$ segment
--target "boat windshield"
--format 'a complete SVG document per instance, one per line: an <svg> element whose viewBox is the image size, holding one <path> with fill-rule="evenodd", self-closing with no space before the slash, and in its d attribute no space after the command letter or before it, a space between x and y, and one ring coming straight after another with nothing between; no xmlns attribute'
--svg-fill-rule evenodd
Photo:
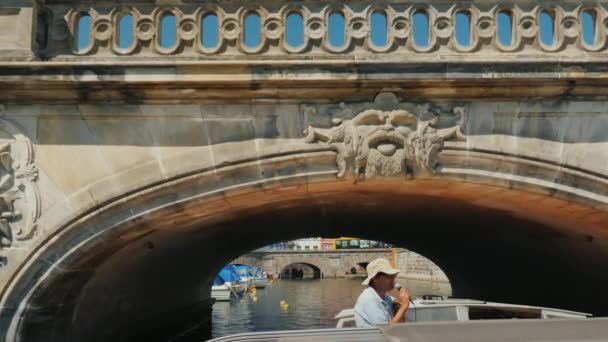
<svg viewBox="0 0 608 342"><path fill-rule="evenodd" d="M537 309L530 308L522 309L485 306L481 307L471 306L468 311L469 311L469 319L472 320L499 319L510 319L514 318L525 319L541 319L541 310Z"/></svg>
<svg viewBox="0 0 608 342"><path fill-rule="evenodd" d="M415 308L408 310L406 320L409 322L442 321L449 321L458 320L458 314L456 306L447 306L445 307L423 307Z"/></svg>

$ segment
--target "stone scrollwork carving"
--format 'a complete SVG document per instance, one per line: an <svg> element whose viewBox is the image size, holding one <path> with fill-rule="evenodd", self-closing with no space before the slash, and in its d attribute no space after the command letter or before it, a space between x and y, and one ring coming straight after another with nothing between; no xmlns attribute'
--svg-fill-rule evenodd
<svg viewBox="0 0 608 342"><path fill-rule="evenodd" d="M31 238L35 234L36 222L40 213L40 200L36 181L39 173L33 162L33 151L31 141L12 124L4 119L0 119L0 248L10 247L15 240L23 240Z"/></svg>
<svg viewBox="0 0 608 342"><path fill-rule="evenodd" d="M438 163L438 156L443 147L446 140L465 140L460 126L464 112L464 107L455 107L452 112L458 116L457 124L446 128L440 128L440 116L429 112L429 105L417 107L420 112L434 116L428 120L420 120L418 116L407 110L399 109L388 111L373 109L364 110L351 119L343 121L337 120L332 121L334 127L326 129L310 127L305 131L307 143L321 142L329 145L337 151L338 177L343 178L346 174L351 172L357 179L366 179L379 176L386 177L404 176L410 178L422 172L435 173Z"/></svg>

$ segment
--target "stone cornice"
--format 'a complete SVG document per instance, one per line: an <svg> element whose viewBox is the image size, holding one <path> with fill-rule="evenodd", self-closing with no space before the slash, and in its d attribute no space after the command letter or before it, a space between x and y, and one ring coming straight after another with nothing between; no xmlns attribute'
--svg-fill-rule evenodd
<svg viewBox="0 0 608 342"><path fill-rule="evenodd" d="M0 103L79 103L88 102L137 103L188 103L267 100L288 102L305 100L322 102L337 98L367 101L381 91L389 90L405 98L418 99L534 99L543 98L580 99L608 99L608 63L431 63L375 62L354 60L348 61L267 61L203 61L161 62L144 61L120 62L113 60L105 62L17 62L0 64Z"/></svg>

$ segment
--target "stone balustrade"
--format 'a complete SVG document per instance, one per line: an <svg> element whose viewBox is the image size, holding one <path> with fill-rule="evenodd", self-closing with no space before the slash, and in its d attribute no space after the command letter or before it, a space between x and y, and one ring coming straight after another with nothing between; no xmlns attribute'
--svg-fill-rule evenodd
<svg viewBox="0 0 608 342"><path fill-rule="evenodd" d="M41 55L50 58L105 58L109 56L148 57L152 56L215 59L234 58L263 59L268 57L286 59L319 58L387 58L387 54L400 61L410 58L428 59L430 54L436 58L450 58L454 55L487 60L488 56L544 58L551 54L566 58L600 58L608 47L608 12L605 7L607 1L580 2L564 1L538 4L532 1L482 1L464 2L442 1L349 1L340 3L323 1L284 2L264 1L252 3L243 1L187 2L177 5L155 5L150 2L131 2L127 5L116 1L86 2L76 5L72 2L48 0L37 13L37 39ZM340 30L337 43L332 41L329 30ZM247 30L254 30L254 43L246 42ZM287 32L295 32L296 38L287 39ZM164 24L174 27L169 33ZM373 30L378 31L376 39L372 36Z"/></svg>

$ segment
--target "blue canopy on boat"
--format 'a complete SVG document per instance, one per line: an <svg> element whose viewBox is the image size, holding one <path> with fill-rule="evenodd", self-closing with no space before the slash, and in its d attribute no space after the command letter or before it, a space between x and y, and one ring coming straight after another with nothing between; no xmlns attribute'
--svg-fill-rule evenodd
<svg viewBox="0 0 608 342"><path fill-rule="evenodd" d="M224 267L218 274L217 277L218 277L225 282L237 282L241 281L241 277L237 271L234 265L230 264L225 266Z"/></svg>
<svg viewBox="0 0 608 342"><path fill-rule="evenodd" d="M214 278L212 286L219 286L224 284L225 282L219 275Z"/></svg>

